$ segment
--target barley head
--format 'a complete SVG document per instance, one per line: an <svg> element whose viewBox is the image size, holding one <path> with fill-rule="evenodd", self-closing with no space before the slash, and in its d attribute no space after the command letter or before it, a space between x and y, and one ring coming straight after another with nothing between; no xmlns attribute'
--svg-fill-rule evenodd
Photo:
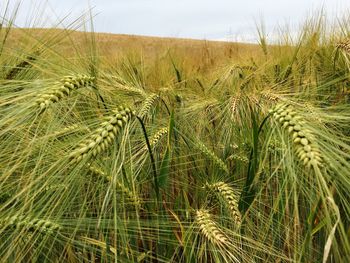
<svg viewBox="0 0 350 263"><path fill-rule="evenodd" d="M43 233L53 234L54 232L58 233L61 229L61 226L57 224L52 222L52 221L35 218L26 218L25 216L19 215L20 216L16 216L8 217L1 221L0 224L5 226L8 228L17 228L24 229L31 232L37 231Z"/></svg>
<svg viewBox="0 0 350 263"><path fill-rule="evenodd" d="M227 166L215 153L210 150L202 143L201 143L197 145L197 147L208 159L212 160L214 164L215 164L223 171L228 174L229 174L229 170Z"/></svg>
<svg viewBox="0 0 350 263"><path fill-rule="evenodd" d="M212 243L219 246L225 246L228 244L228 240L224 233L222 231L211 218L211 217L210 213L206 210L205 209L201 209L196 211L196 216L195 221L199 228L201 233Z"/></svg>
<svg viewBox="0 0 350 263"><path fill-rule="evenodd" d="M345 39L347 40L344 40L340 42L337 45L336 43L336 48L341 50L349 54L350 54L350 39Z"/></svg>
<svg viewBox="0 0 350 263"><path fill-rule="evenodd" d="M153 94L146 98L146 99L139 113L138 112L138 117L140 117L142 119L146 116L155 102L159 99L159 95L155 94Z"/></svg>
<svg viewBox="0 0 350 263"><path fill-rule="evenodd" d="M118 181L116 181L116 185L117 189L119 189L127 199L131 200L132 204L138 207L141 205L141 201L139 197L125 186L124 185L124 184ZM111 183L112 181L112 176L111 176L107 174L99 168L98 168L94 166L90 165L89 168L90 171L94 174L104 179L106 182Z"/></svg>
<svg viewBox="0 0 350 263"><path fill-rule="evenodd" d="M40 112L44 111L52 104L57 102L65 97L69 96L72 92L82 87L87 87L93 85L94 78L89 76L83 75L78 75L74 76L69 76L65 77L59 82L55 83L54 87L44 93L39 95L35 101L35 105L40 108Z"/></svg>
<svg viewBox="0 0 350 263"><path fill-rule="evenodd" d="M153 135L149 142L150 142L150 146L152 146L152 147L157 145L160 140L168 133L168 128L164 127L165 128L161 128L158 132Z"/></svg>
<svg viewBox="0 0 350 263"><path fill-rule="evenodd" d="M291 134L293 139L293 143L295 146L296 152L298 156L305 166L309 167L311 166L316 167L322 165L322 160L320 150L313 134L307 129L303 126L302 117L297 114L294 110L290 104L279 104L270 111L276 121L285 129Z"/></svg>
<svg viewBox="0 0 350 263"><path fill-rule="evenodd" d="M109 116L105 122L101 123L100 127L96 129L90 137L79 145L69 156L72 162L78 162L91 156L95 156L104 151L111 145L118 134L126 125L130 121L134 114L129 108L120 106L113 110L113 115Z"/></svg>
<svg viewBox="0 0 350 263"><path fill-rule="evenodd" d="M219 196L221 197L221 199L225 201L227 206L228 207L233 218L234 219L236 224L239 225L241 224L241 214L238 208L238 197L235 193L234 189L226 183L224 182L219 182L211 184L207 183L206 187L214 192Z"/></svg>

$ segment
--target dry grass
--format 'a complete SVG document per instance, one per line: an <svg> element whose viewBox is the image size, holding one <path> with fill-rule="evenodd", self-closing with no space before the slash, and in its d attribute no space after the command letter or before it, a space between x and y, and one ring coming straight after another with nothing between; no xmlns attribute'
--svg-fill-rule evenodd
<svg viewBox="0 0 350 263"><path fill-rule="evenodd" d="M203 70L212 66L219 65L228 60L244 60L262 53L258 45L253 44L218 41L214 41L174 38L168 38L102 33L95 33L96 44L100 52L99 55L111 59L115 59L126 56L125 54L135 53L143 55L145 60L154 61L166 57L170 54L178 59L180 57L186 59L186 64L190 63L198 69ZM17 42L24 38L39 39L49 43L54 43L53 47L58 45L61 54L73 55L77 51L76 47L81 47L86 50L86 44L90 39L90 33L69 30L53 29L37 29L29 28L27 29L14 29L10 35L8 43ZM50 36L55 36L55 38L50 39ZM70 44L74 42L74 47ZM41 44L37 43L38 47Z"/></svg>

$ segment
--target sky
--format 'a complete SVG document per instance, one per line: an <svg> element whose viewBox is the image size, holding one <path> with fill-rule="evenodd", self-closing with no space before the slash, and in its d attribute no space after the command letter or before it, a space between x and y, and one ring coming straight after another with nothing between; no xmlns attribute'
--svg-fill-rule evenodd
<svg viewBox="0 0 350 263"><path fill-rule="evenodd" d="M62 26L67 27L90 9L93 16L94 31L100 32L167 37L176 37L215 40L233 40L253 42L257 38L256 25L263 23L268 34L272 35L275 30L288 24L292 28L298 28L307 17L323 8L325 14L330 18L337 16L341 16L345 13L350 11L350 0L22 0L20 11L16 21L19 26ZM0 12L1 10L1 3L8 0L0 0ZM58 25L56 21L62 21L62 24ZM12 5L16 0L9 0Z"/></svg>

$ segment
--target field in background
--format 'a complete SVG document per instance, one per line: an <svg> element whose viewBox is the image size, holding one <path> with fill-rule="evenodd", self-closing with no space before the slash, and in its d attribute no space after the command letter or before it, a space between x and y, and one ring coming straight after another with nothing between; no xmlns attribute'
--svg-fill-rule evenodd
<svg viewBox="0 0 350 263"><path fill-rule="evenodd" d="M15 53L18 50L29 55L41 46L49 43L51 52L55 53L59 51L61 55L71 57L75 56L78 57L90 52L96 48L96 55L103 61L108 61L108 64L119 63L123 60L130 59L143 62L150 72L159 70L164 72L168 71L174 61L186 74L198 74L205 75L210 78L213 72L221 69L229 65L243 61L248 61L262 55L262 52L258 45L241 43L212 41L169 38L165 38L97 33L92 34L70 30L52 29L13 29L11 34L9 35L8 44ZM32 41L35 43L32 48L28 43ZM157 82L158 76L155 76L155 82ZM14 47L12 43L19 44ZM166 67L162 70L160 67Z"/></svg>
<svg viewBox="0 0 350 263"><path fill-rule="evenodd" d="M230 42L187 39L175 38L168 38L128 35L124 35L101 33L93 33L97 44L101 50L101 55L114 57L118 55L125 56L125 53L136 52L142 52L146 57L155 58L161 58L166 53L174 50L191 59L198 56L198 59L205 57L214 63L231 59L243 58L248 55L251 56L257 55L257 45L251 44ZM13 34L10 36L9 41L19 41L23 35L30 35L35 38L41 38L46 39L48 35L57 35L61 34L67 36L61 41L63 51L69 50L71 41L77 44L83 44L87 37L90 33L59 29L33 29L27 28L25 29L13 29Z"/></svg>

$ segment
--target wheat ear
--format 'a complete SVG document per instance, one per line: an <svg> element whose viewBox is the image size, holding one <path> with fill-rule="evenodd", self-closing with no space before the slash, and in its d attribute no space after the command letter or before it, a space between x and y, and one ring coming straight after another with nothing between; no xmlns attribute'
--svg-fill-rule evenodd
<svg viewBox="0 0 350 263"><path fill-rule="evenodd" d="M264 90L260 93L264 99L265 99L271 102L275 103L281 100L281 97L273 92L271 89L266 89Z"/></svg>
<svg viewBox="0 0 350 263"><path fill-rule="evenodd" d="M0 222L0 225L3 225L9 228L19 228L34 232L35 231L39 231L39 232L51 234L55 232L57 233L61 230L61 226L57 224L52 222L52 221L35 218L27 218L22 215L18 215L20 216L14 216L6 218Z"/></svg>
<svg viewBox="0 0 350 263"><path fill-rule="evenodd" d="M234 117L236 113L238 106L239 103L241 99L241 97L242 96L238 95L233 97L230 99L230 108L229 106L230 110L231 117L234 121Z"/></svg>
<svg viewBox="0 0 350 263"><path fill-rule="evenodd" d="M205 209L201 209L196 211L196 215L195 220L196 224L198 225L201 232L209 241L216 245L222 246L226 246L229 243L227 238L223 232L222 231L211 218L211 217L210 213L206 210Z"/></svg>
<svg viewBox="0 0 350 263"><path fill-rule="evenodd" d="M114 86L121 91L124 92L129 95L137 95L145 98L147 95L143 89L138 87L130 86L128 82L123 79L122 77L115 75L105 75L106 77L111 79L114 81L113 86Z"/></svg>
<svg viewBox="0 0 350 263"><path fill-rule="evenodd" d="M229 156L228 159L239 161L243 163L249 163L249 159L245 156L237 154L233 154Z"/></svg>
<svg viewBox="0 0 350 263"><path fill-rule="evenodd" d="M282 103L278 105L270 111L276 121L285 129L291 134L293 139L293 143L295 146L296 152L301 161L308 167L312 166L315 167L322 165L322 160L320 150L316 141L312 133L307 129L303 126L302 117L296 113L291 105Z"/></svg>
<svg viewBox="0 0 350 263"><path fill-rule="evenodd" d="M162 128L155 133L151 138L149 142L152 147L156 146L161 139L166 135L167 135L168 131L168 128L164 127L165 128ZM147 146L144 147L147 148Z"/></svg>
<svg viewBox="0 0 350 263"><path fill-rule="evenodd" d="M147 115L153 105L157 100L159 97L159 95L155 94L151 94L153 95L148 96L143 104L143 105L141 109L138 114L138 117L142 119Z"/></svg>
<svg viewBox="0 0 350 263"><path fill-rule="evenodd" d="M131 200L134 205L136 206L140 206L141 204L141 200L131 191L121 183L117 181L116 182L116 186L124 195L126 197L130 200ZM109 183L112 182L112 176L108 175L100 169L94 166L90 166L89 169L92 173L102 178L107 182Z"/></svg>
<svg viewBox="0 0 350 263"><path fill-rule="evenodd" d="M202 143L201 143L197 145L196 145L199 150L206 156L211 160L222 170L226 173L229 174L229 170L226 164L218 157L217 157L215 153L210 150Z"/></svg>
<svg viewBox="0 0 350 263"><path fill-rule="evenodd" d="M77 124L73 124L68 126L67 126L60 130L56 131L51 134L50 133L50 137L58 137L63 136L70 133L79 128L79 125Z"/></svg>
<svg viewBox="0 0 350 263"><path fill-rule="evenodd" d="M112 143L121 129L123 129L130 120L135 114L127 107L120 106L112 111L114 114L111 116L107 117L107 121L103 122L98 129L96 129L92 135L86 140L79 145L69 156L72 162L77 162L88 157L95 156L108 148Z"/></svg>
<svg viewBox="0 0 350 263"><path fill-rule="evenodd" d="M124 85L118 85L117 88L129 95L135 95L143 97L146 97L146 94L142 89L130 86Z"/></svg>
<svg viewBox="0 0 350 263"><path fill-rule="evenodd" d="M336 48L341 49L339 50L345 51L345 52L350 54L350 39L345 39L347 40L344 40L340 42L336 45Z"/></svg>
<svg viewBox="0 0 350 263"><path fill-rule="evenodd" d="M241 214L238 208L238 197L232 187L230 187L227 183L223 182L218 182L211 184L207 183L206 186L211 190L217 194L221 199L225 201L227 206L229 209L231 214L234 219L236 224L239 225L241 224Z"/></svg>
<svg viewBox="0 0 350 263"><path fill-rule="evenodd" d="M83 75L78 75L74 76L69 76L65 77L59 82L55 83L54 87L44 93L39 95L35 101L35 105L40 108L41 112L45 111L50 105L57 102L63 98L70 95L74 91L82 87L87 87L93 85L94 78L89 76Z"/></svg>

